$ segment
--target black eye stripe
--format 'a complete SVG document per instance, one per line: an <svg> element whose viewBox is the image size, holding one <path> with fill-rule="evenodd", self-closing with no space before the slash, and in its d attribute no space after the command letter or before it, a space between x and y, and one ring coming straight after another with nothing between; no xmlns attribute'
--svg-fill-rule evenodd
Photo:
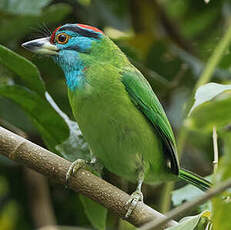
<svg viewBox="0 0 231 230"><path fill-rule="evenodd" d="M59 31L69 30L70 31L78 33L80 35L85 37L89 37L99 39L99 34L97 34L97 33L86 30L83 29L78 27L79 26L73 26L67 25L69 26L65 26L59 29Z"/></svg>
<svg viewBox="0 0 231 230"><path fill-rule="evenodd" d="M89 50L83 50L77 45L73 46L70 46L63 49L66 50L75 50L82 53L89 53Z"/></svg>

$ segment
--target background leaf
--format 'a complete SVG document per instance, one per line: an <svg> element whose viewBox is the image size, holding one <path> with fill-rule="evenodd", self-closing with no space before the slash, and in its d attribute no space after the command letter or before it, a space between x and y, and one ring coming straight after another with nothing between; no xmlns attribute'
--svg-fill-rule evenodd
<svg viewBox="0 0 231 230"><path fill-rule="evenodd" d="M231 85L225 85L214 83L209 83L204 85L203 85L198 88L195 94L195 101L191 109L189 114L191 114L194 109L200 105L211 100L217 96L218 95L224 92L224 91L231 90Z"/></svg>
<svg viewBox="0 0 231 230"><path fill-rule="evenodd" d="M69 130L65 122L51 107L48 102L41 98L38 94L23 87L14 85L10 86L4 85L6 86L0 86L0 95L10 99L21 106L27 113L30 117L41 134L45 142L51 150L55 151L55 146L63 142L68 136Z"/></svg>
<svg viewBox="0 0 231 230"><path fill-rule="evenodd" d="M196 109L194 111L191 116L187 121L186 124L187 124L189 128L195 129L207 132L211 132L212 128L215 126L219 129L229 125L231 121L230 112L231 114L231 97L226 98L215 101L207 102L207 103L200 106Z"/></svg>
<svg viewBox="0 0 231 230"><path fill-rule="evenodd" d="M26 34L30 34L29 37L32 37L31 34L37 34L34 36L49 36L50 33L46 27L47 23L56 23L65 18L71 11L71 7L64 3L57 3L59 4L52 5L46 8L38 15L9 15L4 12L0 13L0 15L3 15L2 20L0 20L0 29L5 33L1 33L0 42L11 47L17 48L22 45L18 40L23 38Z"/></svg>
<svg viewBox="0 0 231 230"><path fill-rule="evenodd" d="M42 8L51 2L51 0L38 0L40 1L34 0L22 0L18 1L14 0L10 1L6 0L2 0L0 3L0 9L15 14L29 14L36 15L40 13Z"/></svg>
<svg viewBox="0 0 231 230"><path fill-rule="evenodd" d="M174 206L178 206L182 204L183 202L188 201L195 199L204 193L200 190L194 186L189 184L179 189L173 191L172 194L172 198L173 204Z"/></svg>
<svg viewBox="0 0 231 230"><path fill-rule="evenodd" d="M33 90L41 95L44 95L45 91L45 86L43 81L40 76L40 74L36 66L21 56L1 45L0 46L0 63L7 67L9 69L17 74L22 79L24 83L29 89Z"/></svg>
<svg viewBox="0 0 231 230"><path fill-rule="evenodd" d="M80 194L79 196L82 203L84 207L84 210L89 219L94 227L98 230L104 230L106 226L107 209L102 206L94 201Z"/></svg>
<svg viewBox="0 0 231 230"><path fill-rule="evenodd" d="M212 200L213 208L213 213L212 218L213 222L214 230L225 230L230 228L230 221L226 220L230 220L231 206L230 198L231 196L231 192L227 191L222 194L219 195ZM221 181L223 181L227 179L230 179L231 175L231 135L230 131L229 131L224 134L224 140L225 144L224 155L221 160L220 160L218 169L216 174L215 175L215 179L214 183L217 184Z"/></svg>
<svg viewBox="0 0 231 230"><path fill-rule="evenodd" d="M207 213L208 212L202 212L201 214L194 216L189 216L184 218L179 221L179 225L165 229L168 230L192 230L196 229L197 226L202 216L205 215L206 217Z"/></svg>

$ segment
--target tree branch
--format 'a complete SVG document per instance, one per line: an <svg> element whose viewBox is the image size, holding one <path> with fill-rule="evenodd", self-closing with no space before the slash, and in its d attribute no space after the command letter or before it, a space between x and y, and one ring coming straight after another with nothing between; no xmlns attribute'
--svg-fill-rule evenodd
<svg viewBox="0 0 231 230"><path fill-rule="evenodd" d="M47 176L61 184L65 184L66 182L65 178L67 171L71 164L72 163L51 152L19 136L1 127L0 128L0 154L4 155L9 158L27 166ZM129 195L86 170L80 169L77 173L70 178L69 187L75 191L80 193L100 203L104 206L109 209L122 218L125 216L127 210L126 203L129 198ZM136 208L127 220L135 226L140 226L152 220L161 219L165 216L144 204L139 202ZM177 222L173 221L169 221L164 227L168 227L177 225Z"/></svg>
<svg viewBox="0 0 231 230"><path fill-rule="evenodd" d="M139 230L158 230L170 220L177 217L178 216L185 212L190 210L194 207L200 205L204 203L213 197L223 192L227 189L231 187L231 179L229 179L225 181L220 183L220 184L213 188L212 188L195 200L187 202L183 204L168 212L164 218L156 220L154 220L142 226Z"/></svg>

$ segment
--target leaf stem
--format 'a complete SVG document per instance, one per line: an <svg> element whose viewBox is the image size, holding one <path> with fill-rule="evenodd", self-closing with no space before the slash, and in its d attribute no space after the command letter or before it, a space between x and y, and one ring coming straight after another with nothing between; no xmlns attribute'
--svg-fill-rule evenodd
<svg viewBox="0 0 231 230"><path fill-rule="evenodd" d="M213 163L214 167L214 174L216 173L218 166L218 155L219 157L218 150L217 136L217 132L216 127L215 125L213 128L213 141L214 155L214 159Z"/></svg>

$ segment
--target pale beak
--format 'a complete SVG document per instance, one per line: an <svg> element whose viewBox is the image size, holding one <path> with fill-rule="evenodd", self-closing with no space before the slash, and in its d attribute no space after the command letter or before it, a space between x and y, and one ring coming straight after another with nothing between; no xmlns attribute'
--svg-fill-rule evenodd
<svg viewBox="0 0 231 230"><path fill-rule="evenodd" d="M57 55L59 50L58 49L55 45L50 43L50 37L47 37L43 38L37 39L23 43L22 46L23 47L35 53L41 54L56 55Z"/></svg>

